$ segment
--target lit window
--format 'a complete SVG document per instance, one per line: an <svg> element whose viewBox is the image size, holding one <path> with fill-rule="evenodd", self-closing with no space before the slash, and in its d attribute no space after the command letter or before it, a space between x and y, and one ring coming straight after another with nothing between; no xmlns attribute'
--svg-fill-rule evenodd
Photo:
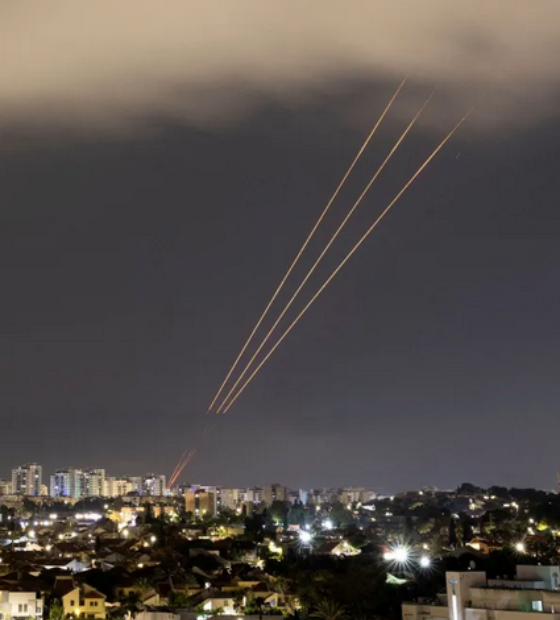
<svg viewBox="0 0 560 620"><path fill-rule="evenodd" d="M543 602L539 600L535 601L532 601L532 609L533 611L542 612L543 610Z"/></svg>

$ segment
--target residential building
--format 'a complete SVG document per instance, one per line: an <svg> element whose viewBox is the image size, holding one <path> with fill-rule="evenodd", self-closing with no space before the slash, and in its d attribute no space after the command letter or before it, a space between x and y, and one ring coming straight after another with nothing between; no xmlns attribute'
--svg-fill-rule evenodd
<svg viewBox="0 0 560 620"><path fill-rule="evenodd" d="M81 498L87 498L102 497L105 484L105 469L90 469L88 470L84 470L82 475L81 490Z"/></svg>
<svg viewBox="0 0 560 620"><path fill-rule="evenodd" d="M142 478L142 494L150 496L163 496L167 494L166 477L165 475L148 474Z"/></svg>
<svg viewBox="0 0 560 620"><path fill-rule="evenodd" d="M103 496L105 487L105 469L93 469L85 470L73 468L67 468L55 472L50 479L50 493L51 497L69 497L78 499L99 497Z"/></svg>
<svg viewBox="0 0 560 620"><path fill-rule="evenodd" d="M263 500L266 504L270 506L274 501L286 501L288 492L287 488L282 486L278 484L272 484L263 488L262 493Z"/></svg>
<svg viewBox="0 0 560 620"><path fill-rule="evenodd" d="M106 618L106 608L105 606L106 596L87 584L76 585L73 580L68 584L64 584L68 590L61 598L64 611L64 617L77 617L91 619L102 620ZM57 578L57 583L61 579ZM57 586L55 583L55 591Z"/></svg>
<svg viewBox="0 0 560 620"><path fill-rule="evenodd" d="M372 491L364 488L346 488L341 490L340 497L340 502L345 505L357 503L365 503L375 499L376 494Z"/></svg>
<svg viewBox="0 0 560 620"><path fill-rule="evenodd" d="M0 479L0 495L11 495L12 493L12 480Z"/></svg>
<svg viewBox="0 0 560 620"><path fill-rule="evenodd" d="M560 620L560 566L524 566L517 566L516 578L512 580L504 579L487 579L486 573L473 571L465 572L446 572L446 593L439 596L439 600L436 604L420 603L407 603L402 605L402 620L542 620L544 614L551 620Z"/></svg>
<svg viewBox="0 0 560 620"><path fill-rule="evenodd" d="M19 495L33 496L37 497L41 495L42 477L42 466L35 463L30 463L16 468L12 470L12 493Z"/></svg>
<svg viewBox="0 0 560 620"><path fill-rule="evenodd" d="M50 497L69 497L76 498L81 496L81 470L71 468L56 470L55 472L50 478Z"/></svg>
<svg viewBox="0 0 560 620"><path fill-rule="evenodd" d="M106 477L103 493L103 496L112 498L113 497L120 497L135 492L135 487L128 478L124 478Z"/></svg>
<svg viewBox="0 0 560 620"><path fill-rule="evenodd" d="M43 616L44 601L43 597L34 592L24 591L14 591L4 590L0 592L0 617L12 620L27 620L31 618L41 620Z"/></svg>
<svg viewBox="0 0 560 620"><path fill-rule="evenodd" d="M128 479L132 487L132 492L137 494L140 495L142 494L142 477L137 477L133 476L135 477L128 477Z"/></svg>
<svg viewBox="0 0 560 620"><path fill-rule="evenodd" d="M197 519L206 515L210 516L216 514L215 494L210 492L199 489L195 489L188 491L185 495L185 510L192 513Z"/></svg>
<svg viewBox="0 0 560 620"><path fill-rule="evenodd" d="M262 487L253 487L245 490L245 493L243 499L243 503L248 502L255 504L261 504L264 500L264 495Z"/></svg>
<svg viewBox="0 0 560 620"><path fill-rule="evenodd" d="M239 488L229 488L223 487L219 489L220 491L220 501L221 507L231 510L239 511L246 500L247 502L247 489Z"/></svg>

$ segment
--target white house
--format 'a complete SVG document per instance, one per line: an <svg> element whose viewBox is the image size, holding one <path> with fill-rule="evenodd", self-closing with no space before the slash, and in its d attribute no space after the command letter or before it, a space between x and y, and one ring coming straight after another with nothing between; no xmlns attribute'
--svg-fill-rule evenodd
<svg viewBox="0 0 560 620"><path fill-rule="evenodd" d="M12 591L0 591L0 620L12 620L34 618L41 620L43 616L44 601L42 597L34 592Z"/></svg>
<svg viewBox="0 0 560 620"><path fill-rule="evenodd" d="M516 579L487 579L485 572L446 572L446 593L439 596L439 602L407 603L402 605L402 620L560 620L560 566L517 566Z"/></svg>

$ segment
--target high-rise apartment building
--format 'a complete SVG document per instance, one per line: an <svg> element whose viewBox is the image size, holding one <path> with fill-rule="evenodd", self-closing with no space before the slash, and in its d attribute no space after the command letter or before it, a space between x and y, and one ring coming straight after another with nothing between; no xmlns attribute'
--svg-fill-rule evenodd
<svg viewBox="0 0 560 620"><path fill-rule="evenodd" d="M211 516L215 514L215 494L201 489L193 489L185 493L185 508L186 512L191 512L195 518L201 518L204 516Z"/></svg>
<svg viewBox="0 0 560 620"><path fill-rule="evenodd" d="M42 476L42 466L35 463L30 463L16 468L12 470L12 491L14 494L31 496L41 496Z"/></svg>
<svg viewBox="0 0 560 620"><path fill-rule="evenodd" d="M103 495L107 497L121 497L129 494L135 492L135 487L128 478L106 477Z"/></svg>
<svg viewBox="0 0 560 620"><path fill-rule="evenodd" d="M105 469L93 469L85 470L73 468L66 468L68 469L58 470L50 477L50 493L51 497L69 497L78 499L100 497L104 496L105 482Z"/></svg>
<svg viewBox="0 0 560 620"><path fill-rule="evenodd" d="M221 493L221 507L231 510L238 510L245 499L245 489L233 488L228 488L224 487L220 489Z"/></svg>
<svg viewBox="0 0 560 620"><path fill-rule="evenodd" d="M287 500L287 495L288 491L287 488L282 486L278 484L272 484L263 488L263 492L262 494L263 500L267 505L271 505L275 501L281 501L283 502Z"/></svg>
<svg viewBox="0 0 560 620"><path fill-rule="evenodd" d="M80 498L87 498L102 497L105 486L105 469L90 469L82 471L81 484L81 493Z"/></svg>
<svg viewBox="0 0 560 620"><path fill-rule="evenodd" d="M62 497L78 497L77 492L77 485L81 471L71 468L58 470L50 477L50 496L55 498Z"/></svg>
<svg viewBox="0 0 560 620"><path fill-rule="evenodd" d="M142 494L150 496L162 496L166 495L166 479L165 475L148 474L142 478Z"/></svg>
<svg viewBox="0 0 560 620"><path fill-rule="evenodd" d="M132 492L138 494L138 495L142 495L142 477L128 477L128 479L132 486Z"/></svg>

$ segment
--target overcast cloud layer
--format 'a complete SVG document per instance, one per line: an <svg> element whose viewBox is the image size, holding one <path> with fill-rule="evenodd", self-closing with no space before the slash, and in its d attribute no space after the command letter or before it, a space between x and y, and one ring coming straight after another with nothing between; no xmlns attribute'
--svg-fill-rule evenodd
<svg viewBox="0 0 560 620"><path fill-rule="evenodd" d="M555 0L521 2L426 0L421 2L343 1L206 1L168 0L164 2L98 0L93 3L58 0L42 3L29 0L3 1L0 16L0 125L122 128L154 116L184 119L188 122L217 122L251 110L264 97L286 101L334 87L334 80L381 81L408 74L421 83L444 85L447 94L464 104L465 97L489 91L491 95L482 115L493 121L531 118L526 106L546 115L546 94L556 89L560 76L559 3Z"/></svg>

